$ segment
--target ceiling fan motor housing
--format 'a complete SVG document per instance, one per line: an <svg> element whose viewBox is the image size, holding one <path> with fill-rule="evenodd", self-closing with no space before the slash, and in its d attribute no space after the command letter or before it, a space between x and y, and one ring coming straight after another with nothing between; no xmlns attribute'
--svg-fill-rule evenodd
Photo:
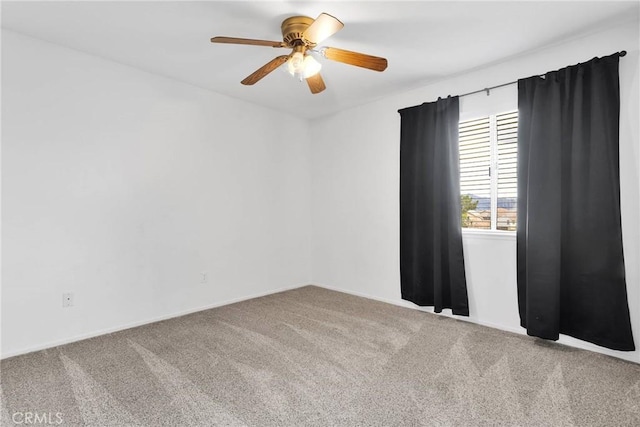
<svg viewBox="0 0 640 427"><path fill-rule="evenodd" d="M284 20L281 25L281 29L284 43L290 47L301 45L306 45L310 47L316 46L304 39L303 34L308 27L314 22L314 19L304 16L294 16Z"/></svg>

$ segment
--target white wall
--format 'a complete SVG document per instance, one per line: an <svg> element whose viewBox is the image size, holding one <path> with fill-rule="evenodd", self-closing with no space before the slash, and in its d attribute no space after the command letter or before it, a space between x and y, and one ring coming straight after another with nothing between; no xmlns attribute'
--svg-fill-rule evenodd
<svg viewBox="0 0 640 427"><path fill-rule="evenodd" d="M640 199L639 86L638 17L631 22L617 23L617 27L522 56L494 66L465 75L453 77L435 84L342 112L313 122L311 126L312 146L312 280L317 284L402 305L413 306L401 300L399 278L399 119L398 109L435 100L439 96L456 95L542 73L625 49L629 54L620 60L621 102L620 135L622 214L628 293L636 346L640 348ZM463 240L470 302L471 321L521 333L517 309L515 237L465 233ZM461 118L470 117L480 110L494 106L501 112L508 109L510 97L513 107L517 105L516 86L495 90L488 99L484 93L461 99ZM559 341L640 362L640 352L615 352L564 336Z"/></svg>
<svg viewBox="0 0 640 427"><path fill-rule="evenodd" d="M135 69L2 30L2 246L2 353L4 357L221 303L309 283L309 150L307 122ZM62 309L62 292L74 292L75 307ZM208 272L208 284L199 284L202 271Z"/></svg>

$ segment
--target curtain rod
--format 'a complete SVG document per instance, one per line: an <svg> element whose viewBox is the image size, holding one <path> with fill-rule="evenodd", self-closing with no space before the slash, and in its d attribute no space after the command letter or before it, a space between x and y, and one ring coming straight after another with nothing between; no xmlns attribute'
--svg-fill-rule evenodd
<svg viewBox="0 0 640 427"><path fill-rule="evenodd" d="M517 81L514 81L486 88L477 90L460 95L457 96L459 97L463 97L483 92L486 92L487 96L489 96L491 90L511 85L515 84L519 81L515 80ZM624 49L617 54L621 57L624 57L627 53ZM537 76L542 77L545 75L543 74Z"/></svg>

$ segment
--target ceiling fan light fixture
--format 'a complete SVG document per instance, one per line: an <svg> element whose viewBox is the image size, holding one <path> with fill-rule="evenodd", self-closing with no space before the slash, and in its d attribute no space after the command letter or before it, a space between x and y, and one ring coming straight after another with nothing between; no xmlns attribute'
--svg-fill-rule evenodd
<svg viewBox="0 0 640 427"><path fill-rule="evenodd" d="M301 80L314 76L321 70L321 64L309 54L305 55L301 50L293 53L287 62L287 70L289 74Z"/></svg>

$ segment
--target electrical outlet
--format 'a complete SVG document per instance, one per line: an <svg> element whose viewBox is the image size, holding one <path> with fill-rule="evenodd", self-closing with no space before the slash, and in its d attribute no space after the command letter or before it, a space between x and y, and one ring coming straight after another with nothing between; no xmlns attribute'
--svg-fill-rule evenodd
<svg viewBox="0 0 640 427"><path fill-rule="evenodd" d="M208 282L208 276L207 272L201 272L200 275L201 275L200 282L202 284L204 284Z"/></svg>
<svg viewBox="0 0 640 427"><path fill-rule="evenodd" d="M71 293L63 293L63 302L62 306L66 308L67 307L72 307L73 305L73 294Z"/></svg>

